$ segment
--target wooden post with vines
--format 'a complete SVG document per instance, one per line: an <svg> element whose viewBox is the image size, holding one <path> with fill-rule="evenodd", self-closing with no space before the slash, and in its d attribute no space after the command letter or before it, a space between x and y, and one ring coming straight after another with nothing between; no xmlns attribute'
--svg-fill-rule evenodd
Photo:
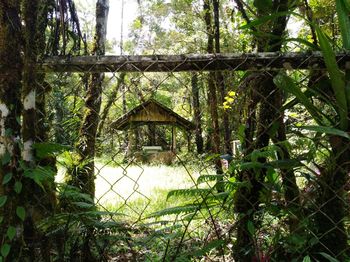
<svg viewBox="0 0 350 262"><path fill-rule="evenodd" d="M22 26L20 18L20 6L19 1L9 0L5 0L0 3L0 94L0 162L1 166L0 171L0 219L1 223L0 232L0 244L1 254L4 261L15 261L18 254L24 249L24 243L22 242L23 232L23 222L25 213L24 209L19 202L22 185L22 171L20 167L20 144L21 128L19 120L21 116L21 103L20 99L22 72L23 66L21 52L21 32Z"/></svg>

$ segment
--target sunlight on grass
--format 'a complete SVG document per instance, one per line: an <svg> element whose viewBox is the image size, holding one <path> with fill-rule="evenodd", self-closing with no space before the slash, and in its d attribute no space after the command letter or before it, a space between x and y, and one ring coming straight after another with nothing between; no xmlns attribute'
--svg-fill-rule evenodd
<svg viewBox="0 0 350 262"><path fill-rule="evenodd" d="M140 197L143 198L149 198L158 189L168 190L189 187L195 185L191 180L191 176L196 180L199 175L196 173L187 173L183 167L155 166L146 166L110 167L97 164L96 167L97 171L96 186L96 198L101 205L108 203L114 203L119 200L134 200Z"/></svg>
<svg viewBox="0 0 350 262"><path fill-rule="evenodd" d="M96 181L96 196L97 202L101 207L106 209L121 212L133 219L137 219L145 216L150 213L168 206L174 204L174 200L170 201L166 201L166 197L169 190L192 187L199 176L198 172L192 170L187 172L185 168L181 166L177 166L173 167L161 165L155 166L143 165L123 166L117 167L103 166L98 163L96 172L97 176Z"/></svg>

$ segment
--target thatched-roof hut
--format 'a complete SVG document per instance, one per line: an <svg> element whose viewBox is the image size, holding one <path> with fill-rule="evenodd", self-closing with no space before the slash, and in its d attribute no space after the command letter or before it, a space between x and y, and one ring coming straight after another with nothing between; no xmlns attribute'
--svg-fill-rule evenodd
<svg viewBox="0 0 350 262"><path fill-rule="evenodd" d="M145 125L168 125L172 126L172 132L171 151L175 152L176 146L176 142L175 127L182 129L187 134L189 134L191 130L195 129L195 125L170 109L157 101L153 99L151 99L141 104L122 116L111 124L111 127L116 130L132 130L140 126ZM129 145L128 147L129 151L133 149L133 137L132 132L129 132ZM151 147L143 147L155 150L160 150L162 149L158 146L155 145Z"/></svg>

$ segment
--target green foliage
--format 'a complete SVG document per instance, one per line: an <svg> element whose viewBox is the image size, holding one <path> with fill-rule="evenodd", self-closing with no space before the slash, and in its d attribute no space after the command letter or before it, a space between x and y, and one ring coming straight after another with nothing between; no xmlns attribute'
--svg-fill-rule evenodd
<svg viewBox="0 0 350 262"><path fill-rule="evenodd" d="M322 252L320 252L320 255L327 259L329 262L338 262L340 261L335 258L326 253Z"/></svg>
<svg viewBox="0 0 350 262"><path fill-rule="evenodd" d="M55 172L52 168L53 167L47 166L43 167L41 166L37 166L34 168L25 168L24 171L23 176L31 179L44 190L45 190L44 184L49 181L53 181L54 180Z"/></svg>
<svg viewBox="0 0 350 262"><path fill-rule="evenodd" d="M4 177L2 183L2 185L6 185L9 181L10 183L11 178L12 180L13 174L11 173L7 173Z"/></svg>
<svg viewBox="0 0 350 262"><path fill-rule="evenodd" d="M191 255L195 257L202 257L204 256L214 249L218 249L225 244L225 241L222 239L217 239L208 243L204 246L198 250L194 251L193 255L192 253Z"/></svg>
<svg viewBox="0 0 350 262"><path fill-rule="evenodd" d="M14 238L16 234L16 228L12 226L9 226L7 230L6 236L8 237L11 242Z"/></svg>
<svg viewBox="0 0 350 262"><path fill-rule="evenodd" d="M62 153L71 149L71 147L56 143L47 142L44 142L40 143L35 143L33 146L33 147L36 151L36 156L40 159L44 159L48 157L56 156L58 154Z"/></svg>
<svg viewBox="0 0 350 262"><path fill-rule="evenodd" d="M316 27L316 31L320 44L321 49L323 54L327 69L329 73L332 85L332 87L337 103L338 108L337 109L339 115L340 121L340 128L345 131L348 126L348 118L347 120L348 113L347 96L345 88L344 75L339 69L335 56L335 54L331 46L329 41L325 35L319 27Z"/></svg>
<svg viewBox="0 0 350 262"><path fill-rule="evenodd" d="M11 249L11 245L10 245L6 243L1 246L1 250L0 251L2 256L5 258L9 255Z"/></svg>
<svg viewBox="0 0 350 262"><path fill-rule="evenodd" d="M0 208L4 206L7 201L8 197L5 195L1 196L0 197Z"/></svg>
<svg viewBox="0 0 350 262"><path fill-rule="evenodd" d="M339 25L341 34L342 35L343 45L344 48L349 50L350 48L350 21L349 14L350 10L349 5L349 1L347 0L336 0L336 8L338 16Z"/></svg>
<svg viewBox="0 0 350 262"><path fill-rule="evenodd" d="M326 126L298 126L298 129L313 131L317 132L318 133L330 135L334 135L350 139L350 138L349 134L341 130L334 128Z"/></svg>
<svg viewBox="0 0 350 262"><path fill-rule="evenodd" d="M210 195L208 194L212 193L212 189L208 188L197 188L193 189L184 189L172 190L168 193L167 198L167 200L172 197L180 197L180 196L188 199L195 198L203 197L206 195Z"/></svg>
<svg viewBox="0 0 350 262"><path fill-rule="evenodd" d="M276 86L286 91L291 94L295 95L295 97L300 101L298 102L302 103L310 114L315 120L319 125L326 125L326 122L324 117L317 107L313 105L313 104L310 100L300 89L295 83L293 79L287 76L286 74L280 73L274 78L274 82Z"/></svg>
<svg viewBox="0 0 350 262"><path fill-rule="evenodd" d="M26 213L24 207L20 206L17 206L16 209L16 214L23 222L25 219L25 217Z"/></svg>

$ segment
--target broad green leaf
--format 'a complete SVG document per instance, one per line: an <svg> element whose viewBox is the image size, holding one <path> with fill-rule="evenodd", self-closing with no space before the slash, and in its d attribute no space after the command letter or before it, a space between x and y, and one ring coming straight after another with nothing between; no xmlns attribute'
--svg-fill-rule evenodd
<svg viewBox="0 0 350 262"><path fill-rule="evenodd" d="M1 254L3 257L7 257L10 251L11 247L9 244L6 243L2 245L1 248Z"/></svg>
<svg viewBox="0 0 350 262"><path fill-rule="evenodd" d="M0 207L3 207L5 204L7 200L7 196L0 196Z"/></svg>
<svg viewBox="0 0 350 262"><path fill-rule="evenodd" d="M323 119L319 111L311 102L307 96L303 93L299 87L297 87L293 79L283 73L281 73L276 76L275 76L273 80L277 87L278 87L294 95L304 106L317 123L321 125L323 124Z"/></svg>
<svg viewBox="0 0 350 262"><path fill-rule="evenodd" d="M342 73L339 68L337 63L335 54L326 36L318 26L315 26L316 31L319 41L320 45L327 69L329 73L332 85L333 92L334 92L338 107L338 112L340 119L340 127L342 130L346 130L348 126L348 121L347 117L348 113L346 93L345 88L345 84Z"/></svg>
<svg viewBox="0 0 350 262"><path fill-rule="evenodd" d="M2 165L4 165L8 164L11 160L11 156L9 152L7 150L4 155L3 155L1 159Z"/></svg>
<svg viewBox="0 0 350 262"><path fill-rule="evenodd" d="M6 184L12 179L13 175L12 173L7 173L4 177L2 183L2 185L5 185Z"/></svg>
<svg viewBox="0 0 350 262"><path fill-rule="evenodd" d="M317 132L318 133L324 133L330 135L335 135L340 136L345 138L350 139L350 135L347 133L339 129L334 128L330 127L322 126L300 126L299 129L303 129Z"/></svg>
<svg viewBox="0 0 350 262"><path fill-rule="evenodd" d="M65 151L70 149L70 147L68 146L55 143L35 143L33 146L34 149L36 149L36 156L40 159L42 159L56 154L61 153Z"/></svg>
<svg viewBox="0 0 350 262"><path fill-rule="evenodd" d="M339 25L342 37L343 43L343 47L348 50L350 49L350 27L349 10L347 10L346 4L347 0L336 0L336 7L338 18Z"/></svg>
<svg viewBox="0 0 350 262"><path fill-rule="evenodd" d="M22 191L22 183L20 181L16 181L14 187L15 192L18 194Z"/></svg>
<svg viewBox="0 0 350 262"><path fill-rule="evenodd" d="M311 259L308 255L304 257L303 262L311 262Z"/></svg>
<svg viewBox="0 0 350 262"><path fill-rule="evenodd" d="M23 221L24 221L26 212L25 211L24 207L20 206L19 205L16 209L16 213L19 218Z"/></svg>
<svg viewBox="0 0 350 262"><path fill-rule="evenodd" d="M0 225L3 221L4 217L2 216L0 216Z"/></svg>
<svg viewBox="0 0 350 262"><path fill-rule="evenodd" d="M340 261L326 253L322 252L319 253L319 254L326 258L327 259L329 260L327 261L334 262L338 262Z"/></svg>
<svg viewBox="0 0 350 262"><path fill-rule="evenodd" d="M45 167L37 166L36 168L32 169L26 169L24 172L24 176L30 178L34 180L36 184L40 186L44 191L45 189L42 182L46 181L53 180L55 173L50 167Z"/></svg>
<svg viewBox="0 0 350 262"><path fill-rule="evenodd" d="M12 241L14 238L16 234L16 228L12 226L9 226L8 230L7 228L7 232L6 234L10 241Z"/></svg>
<svg viewBox="0 0 350 262"><path fill-rule="evenodd" d="M249 234L253 236L255 233L255 227L252 221L248 221L247 226L248 232L251 233Z"/></svg>

